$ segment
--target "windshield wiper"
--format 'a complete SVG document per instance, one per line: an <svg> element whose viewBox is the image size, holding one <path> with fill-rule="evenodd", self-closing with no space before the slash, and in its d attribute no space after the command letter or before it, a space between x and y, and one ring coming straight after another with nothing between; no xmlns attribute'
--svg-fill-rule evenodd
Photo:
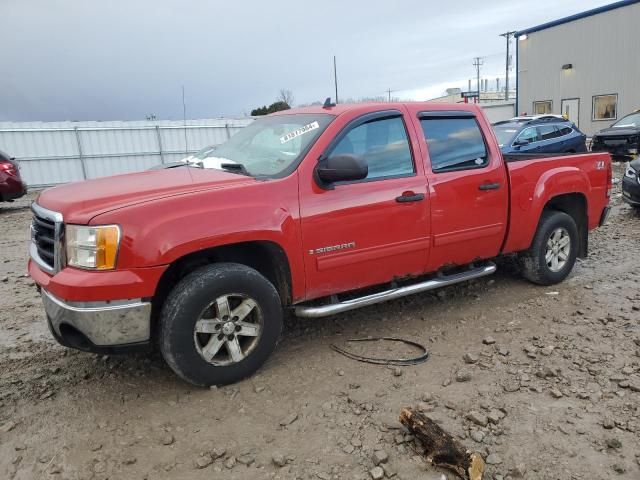
<svg viewBox="0 0 640 480"><path fill-rule="evenodd" d="M246 169L244 165L239 163L223 163L219 165L222 169L230 171L234 173L238 173L247 176L251 176L251 175Z"/></svg>

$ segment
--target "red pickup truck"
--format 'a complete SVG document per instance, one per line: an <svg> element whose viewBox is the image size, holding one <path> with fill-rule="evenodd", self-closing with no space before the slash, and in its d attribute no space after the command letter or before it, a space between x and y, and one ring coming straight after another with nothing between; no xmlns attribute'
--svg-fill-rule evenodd
<svg viewBox="0 0 640 480"><path fill-rule="evenodd" d="M118 352L158 345L168 364L180 377L196 385L228 384L249 375L261 366L277 345L285 311L304 317L321 317L490 274L497 268L489 260L503 254L518 254L525 278L546 286L563 280L570 272L577 257L587 256L588 232L602 224L607 216L612 177L609 153L554 156L514 155L503 158L491 128L480 107L460 104L398 103L324 106L296 109L260 118L220 146L205 149L179 166L93 180L48 189L34 202L29 271L40 289L52 334L62 345L94 352Z"/></svg>

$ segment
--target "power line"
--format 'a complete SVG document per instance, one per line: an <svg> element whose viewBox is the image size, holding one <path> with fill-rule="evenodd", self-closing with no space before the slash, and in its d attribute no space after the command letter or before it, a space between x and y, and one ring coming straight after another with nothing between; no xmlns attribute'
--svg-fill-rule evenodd
<svg viewBox="0 0 640 480"><path fill-rule="evenodd" d="M391 93L396 92L401 90L393 90L389 88L385 91L388 93L388 102L391 102Z"/></svg>

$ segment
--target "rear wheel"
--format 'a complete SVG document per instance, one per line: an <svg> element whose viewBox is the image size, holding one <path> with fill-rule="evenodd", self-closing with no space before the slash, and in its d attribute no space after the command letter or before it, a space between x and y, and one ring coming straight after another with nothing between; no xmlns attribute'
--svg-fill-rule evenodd
<svg viewBox="0 0 640 480"><path fill-rule="evenodd" d="M184 380L199 386L221 385L235 382L254 373L266 360L276 347L282 328L282 310L279 296L274 286L256 270L240 264L222 263L205 266L192 273L179 282L170 294L163 308L160 321L160 349L168 365Z"/></svg>
<svg viewBox="0 0 640 480"><path fill-rule="evenodd" d="M523 276L530 281L542 285L551 285L563 281L569 274L574 266L579 245L578 229L575 222L571 216L563 212L555 211L544 211L530 249L520 255L520 262Z"/></svg>

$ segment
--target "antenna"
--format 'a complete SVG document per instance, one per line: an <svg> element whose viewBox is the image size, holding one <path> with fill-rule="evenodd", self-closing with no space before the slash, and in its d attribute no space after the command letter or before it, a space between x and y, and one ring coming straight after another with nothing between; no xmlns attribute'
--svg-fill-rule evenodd
<svg viewBox="0 0 640 480"><path fill-rule="evenodd" d="M322 107L326 109L337 106L336 105L336 104L331 102L331 97L327 97Z"/></svg>

